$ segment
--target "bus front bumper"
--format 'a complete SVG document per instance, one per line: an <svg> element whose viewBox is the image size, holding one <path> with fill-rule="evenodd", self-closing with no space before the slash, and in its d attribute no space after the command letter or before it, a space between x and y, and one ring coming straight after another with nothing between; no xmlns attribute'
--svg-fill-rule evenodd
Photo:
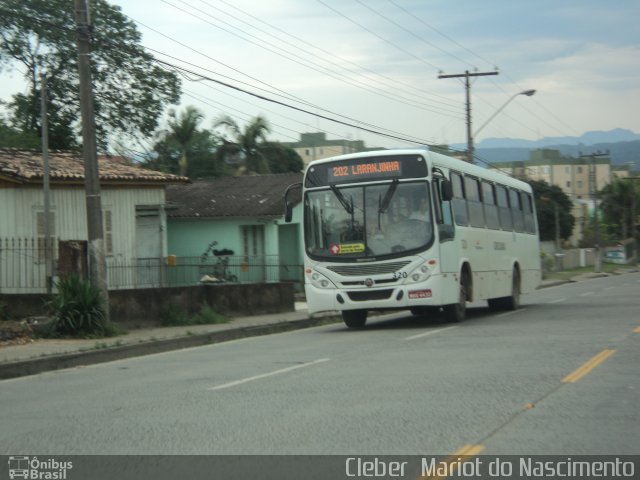
<svg viewBox="0 0 640 480"><path fill-rule="evenodd" d="M309 283L305 284L305 289L309 314L326 311L360 310L408 309L418 307L438 306L456 302L458 297L457 280L454 275L442 276L436 275L423 282L417 284L401 285L385 288L347 289L321 289Z"/></svg>

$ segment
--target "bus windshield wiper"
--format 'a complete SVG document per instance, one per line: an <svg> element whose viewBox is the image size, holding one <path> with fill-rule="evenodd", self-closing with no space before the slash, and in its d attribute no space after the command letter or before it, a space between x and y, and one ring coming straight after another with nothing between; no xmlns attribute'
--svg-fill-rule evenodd
<svg viewBox="0 0 640 480"><path fill-rule="evenodd" d="M384 197L380 203L379 201L379 205L378 214L385 213L389 207L392 198L397 188L399 182L398 179L393 179L389 187L386 192Z"/></svg>
<svg viewBox="0 0 640 480"><path fill-rule="evenodd" d="M353 204L353 198L351 204L347 201L340 190L334 185L330 185L330 187L336 197L347 213L353 215L354 211Z"/></svg>

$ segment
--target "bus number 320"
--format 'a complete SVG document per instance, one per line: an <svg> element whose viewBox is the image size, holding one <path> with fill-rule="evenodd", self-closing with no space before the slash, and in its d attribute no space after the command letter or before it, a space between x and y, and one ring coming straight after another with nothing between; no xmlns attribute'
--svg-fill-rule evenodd
<svg viewBox="0 0 640 480"><path fill-rule="evenodd" d="M394 272L393 275L393 279L396 280L404 278L407 278L408 275L407 272L401 271L399 272Z"/></svg>

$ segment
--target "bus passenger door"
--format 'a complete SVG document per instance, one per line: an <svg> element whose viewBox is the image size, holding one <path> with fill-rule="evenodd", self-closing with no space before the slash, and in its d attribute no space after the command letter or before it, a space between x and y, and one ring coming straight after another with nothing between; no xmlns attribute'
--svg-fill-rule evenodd
<svg viewBox="0 0 640 480"><path fill-rule="evenodd" d="M450 202L441 202L442 220L443 223L438 225L440 258L440 268L443 273L457 273L459 265L458 259L459 259L458 243L455 238L455 225L454 225Z"/></svg>
<svg viewBox="0 0 640 480"><path fill-rule="evenodd" d="M459 255L457 242L455 240L455 226L452 213L451 201L443 201L439 182L434 182L433 195L434 205L436 208L436 220L438 228L438 246L440 254L440 270L444 273L450 273L457 272Z"/></svg>

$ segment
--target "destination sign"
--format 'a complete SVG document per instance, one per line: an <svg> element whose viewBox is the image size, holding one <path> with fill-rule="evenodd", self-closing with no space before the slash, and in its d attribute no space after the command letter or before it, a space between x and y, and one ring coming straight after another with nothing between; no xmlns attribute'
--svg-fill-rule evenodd
<svg viewBox="0 0 640 480"><path fill-rule="evenodd" d="M428 173L425 159L419 155L399 155L397 156L381 156L365 158L356 158L342 161L321 163L309 167L304 184L309 187L377 180L400 178L417 178L426 177Z"/></svg>
<svg viewBox="0 0 640 480"><path fill-rule="evenodd" d="M381 161L377 162L372 162L353 165L332 166L328 172L329 180L342 180L346 178L358 176L374 177L383 176L400 176L402 173L401 163L398 161Z"/></svg>

